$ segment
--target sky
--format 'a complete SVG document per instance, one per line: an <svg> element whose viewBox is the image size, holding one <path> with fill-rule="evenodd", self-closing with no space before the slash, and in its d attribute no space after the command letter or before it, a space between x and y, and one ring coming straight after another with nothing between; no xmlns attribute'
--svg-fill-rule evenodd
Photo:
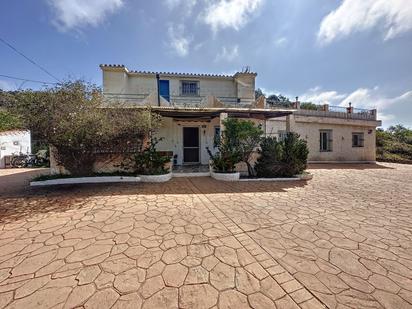
<svg viewBox="0 0 412 309"><path fill-rule="evenodd" d="M231 74L248 66L257 74L257 85L267 94L280 93L291 98L299 97L301 101L311 101L315 103L347 106L350 101L355 108L377 108L384 127L400 123L412 128L412 0L152 0L0 0L0 36L60 80L80 78L101 85L102 79L99 64L123 64L132 70L166 71ZM0 74L44 82L56 82L55 79L0 42ZM41 83L15 80L0 76L0 88L6 90L44 87Z"/></svg>

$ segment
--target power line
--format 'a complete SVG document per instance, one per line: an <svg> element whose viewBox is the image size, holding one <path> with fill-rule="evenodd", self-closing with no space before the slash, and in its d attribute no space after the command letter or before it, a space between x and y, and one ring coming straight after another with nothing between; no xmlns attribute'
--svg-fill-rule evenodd
<svg viewBox="0 0 412 309"><path fill-rule="evenodd" d="M27 56L22 53L9 43L7 41L0 37L0 41L17 53L23 57L31 63L36 66L44 72L59 82L61 82L57 77L52 74L47 70L39 64L34 61Z"/></svg>
<svg viewBox="0 0 412 309"><path fill-rule="evenodd" d="M16 77L7 75L0 74L0 77L3 77L16 80L31 82L35 83L46 84L59 84L57 83L52 82L48 82L42 81L29 79Z"/></svg>

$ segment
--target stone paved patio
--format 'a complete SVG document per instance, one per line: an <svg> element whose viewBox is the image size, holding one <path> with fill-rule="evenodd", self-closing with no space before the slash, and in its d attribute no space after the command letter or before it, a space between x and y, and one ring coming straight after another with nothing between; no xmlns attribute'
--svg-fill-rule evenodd
<svg viewBox="0 0 412 309"><path fill-rule="evenodd" d="M237 308L412 308L412 166L391 164L376 165L317 166L311 171L316 176L310 182L276 183L222 183L209 178L179 178L165 184L111 185L76 186L39 190L1 191L0 214L0 308Z"/></svg>

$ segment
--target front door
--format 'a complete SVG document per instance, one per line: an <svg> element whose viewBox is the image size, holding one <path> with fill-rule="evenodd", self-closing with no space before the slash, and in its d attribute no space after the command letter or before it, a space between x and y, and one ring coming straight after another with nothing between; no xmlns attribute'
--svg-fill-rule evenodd
<svg viewBox="0 0 412 309"><path fill-rule="evenodd" d="M183 127L183 163L191 163L195 164L200 162L200 157L199 152L200 148L199 137L199 128L197 127Z"/></svg>
<svg viewBox="0 0 412 309"><path fill-rule="evenodd" d="M170 95L169 80L160 80L159 83L159 93L163 98L169 102L170 102Z"/></svg>

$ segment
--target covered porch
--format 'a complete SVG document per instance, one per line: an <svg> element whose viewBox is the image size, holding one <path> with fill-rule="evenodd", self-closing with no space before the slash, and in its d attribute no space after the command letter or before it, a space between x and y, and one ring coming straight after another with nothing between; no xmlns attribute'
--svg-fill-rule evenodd
<svg viewBox="0 0 412 309"><path fill-rule="evenodd" d="M208 172L209 155L208 151L215 153L217 149L214 144L215 137L219 135L224 128L223 121L228 117L248 119L262 126L263 131L267 134L274 133L266 131L266 120L281 117L286 117L286 125L283 131L289 131L290 124L293 120L293 110L289 110L257 108L218 108L214 107L206 108L198 108L194 107L188 108L159 106L161 107L151 107L152 111L160 114L163 118L162 126L156 136L163 139L158 145L158 151L167 151L173 153L173 164L174 170L177 174L182 173Z"/></svg>

